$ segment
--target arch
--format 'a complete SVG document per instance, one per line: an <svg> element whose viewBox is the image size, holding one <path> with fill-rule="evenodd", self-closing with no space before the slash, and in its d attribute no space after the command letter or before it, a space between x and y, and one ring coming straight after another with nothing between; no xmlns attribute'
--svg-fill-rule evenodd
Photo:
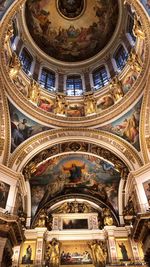
<svg viewBox="0 0 150 267"><path fill-rule="evenodd" d="M63 142L74 141L85 141L101 147L105 148L110 151L122 160L128 167L130 171L138 169L143 163L136 150L130 145L125 141L124 141L112 134L106 133L102 131L97 130L79 129L63 129L57 130L48 131L31 138L26 141L15 150L10 159L9 163L9 167L17 171L17 172L21 172L26 164L37 154L45 149L52 147L53 145L60 144ZM119 197L122 196L120 199L122 199L119 204L119 214L122 215L123 205L123 197L124 199L123 190L126 182L123 178L120 180L119 193ZM27 212L29 219L31 215L31 197L28 200L28 208ZM27 185L28 191L28 196L31 196L30 189L29 185L29 181L27 181L28 187ZM55 157L66 153L61 152L55 153ZM123 223L123 219L121 215L120 222ZM96 156L99 156L96 151Z"/></svg>
<svg viewBox="0 0 150 267"><path fill-rule="evenodd" d="M142 166L143 164L142 160L139 155L135 148L132 147L128 142L113 134L107 133L103 131L90 129L79 128L69 128L65 129L52 130L42 133L38 134L35 136L28 139L15 150L10 158L9 165L13 170L17 171L21 171L26 164L37 154L41 151L56 144L68 141L82 141L92 143L105 148L109 150L113 153L121 158L129 168L131 170L135 170Z"/></svg>

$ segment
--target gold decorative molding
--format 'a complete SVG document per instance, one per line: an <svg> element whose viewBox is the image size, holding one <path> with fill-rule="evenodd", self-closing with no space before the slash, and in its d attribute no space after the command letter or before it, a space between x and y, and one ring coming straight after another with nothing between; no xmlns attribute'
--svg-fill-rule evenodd
<svg viewBox="0 0 150 267"><path fill-rule="evenodd" d="M140 130L140 140L141 150L143 157L145 163L148 163L150 160L150 74L147 79L147 83L145 87L143 100L141 109Z"/></svg>
<svg viewBox="0 0 150 267"><path fill-rule="evenodd" d="M9 167L17 171L21 171L24 166L37 154L41 151L52 146L52 145L61 143L65 141L72 141L70 140L79 141L84 141L102 146L118 156L119 156L126 165L129 166L129 169L134 170L139 167L143 165L142 160L135 149L125 141L119 137L112 134L108 133L98 130L93 130L81 128L69 128L67 129L52 130L42 133L38 134L31 138L26 141L15 150L10 159L9 163Z"/></svg>
<svg viewBox="0 0 150 267"><path fill-rule="evenodd" d="M76 118L59 116L55 114L46 112L47 111L42 110L34 105L30 102L28 100L19 90L16 90L16 87L10 78L9 75L8 69L6 65L4 50L4 45L5 37L7 33L7 26L14 13L17 11L24 2L19 0L7 13L3 22L2 22L0 35L1 39L0 47L1 55L1 64L2 76L6 85L6 90L8 95L16 105L26 113L27 109L30 117L39 122L45 125L56 127L70 127L70 121L73 127L82 127L83 123L85 127L97 127L103 124L103 125L119 116L129 109L130 106L139 99L139 97L143 92L143 85L146 79L147 74L148 70L148 64L147 60L144 60L143 68L135 83L130 91L118 102L113 106L96 114L91 115L84 117ZM144 41L145 43L145 53L144 58L149 58L149 38L150 32L149 28L148 19L145 15L143 8L139 4L137 0L133 2L134 7L141 19L144 31L145 37Z"/></svg>
<svg viewBox="0 0 150 267"><path fill-rule="evenodd" d="M0 79L0 154L1 160L0 162L4 164L5 165L7 165L8 160L10 151L10 131L9 116L9 112L7 100L4 90L4 86L1 78ZM0 75L1 77L1 72L0 71Z"/></svg>

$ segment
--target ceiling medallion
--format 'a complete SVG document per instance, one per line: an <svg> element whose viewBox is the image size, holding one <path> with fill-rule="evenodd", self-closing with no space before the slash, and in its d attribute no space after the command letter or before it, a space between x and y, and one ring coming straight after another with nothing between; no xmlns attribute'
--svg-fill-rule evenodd
<svg viewBox="0 0 150 267"><path fill-rule="evenodd" d="M67 19L76 19L83 14L83 13L85 9L85 0L57 0L57 8L61 16L62 16Z"/></svg>

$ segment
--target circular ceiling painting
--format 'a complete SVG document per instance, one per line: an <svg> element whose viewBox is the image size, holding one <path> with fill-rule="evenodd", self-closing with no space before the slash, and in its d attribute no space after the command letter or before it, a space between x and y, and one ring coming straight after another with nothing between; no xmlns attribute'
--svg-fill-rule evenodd
<svg viewBox="0 0 150 267"><path fill-rule="evenodd" d="M85 0L81 1L69 0L27 0L26 7L26 21L30 34L37 45L48 55L58 60L69 62L73 62L85 60L95 55L102 50L109 41L116 27L118 16L118 2L115 0Z"/></svg>
<svg viewBox="0 0 150 267"><path fill-rule="evenodd" d="M58 10L62 16L64 16L66 18L71 19L76 18L81 15L84 10L85 6L85 0L57 0L57 6Z"/></svg>

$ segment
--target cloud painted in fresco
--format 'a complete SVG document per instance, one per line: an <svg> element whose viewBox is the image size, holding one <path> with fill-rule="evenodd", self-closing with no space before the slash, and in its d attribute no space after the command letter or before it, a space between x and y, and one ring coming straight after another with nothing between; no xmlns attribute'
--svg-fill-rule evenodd
<svg viewBox="0 0 150 267"><path fill-rule="evenodd" d="M47 127L39 124L29 118L22 113L15 107L10 103L9 104L10 115L11 123L11 152L12 152L23 142L30 137L36 134L50 129L50 128Z"/></svg>
<svg viewBox="0 0 150 267"><path fill-rule="evenodd" d="M122 116L117 120L107 125L100 128L98 129L107 131L117 135L121 137L127 141L131 144L139 151L140 151L139 138L139 129L140 113L142 101L142 98L134 107L125 114Z"/></svg>

